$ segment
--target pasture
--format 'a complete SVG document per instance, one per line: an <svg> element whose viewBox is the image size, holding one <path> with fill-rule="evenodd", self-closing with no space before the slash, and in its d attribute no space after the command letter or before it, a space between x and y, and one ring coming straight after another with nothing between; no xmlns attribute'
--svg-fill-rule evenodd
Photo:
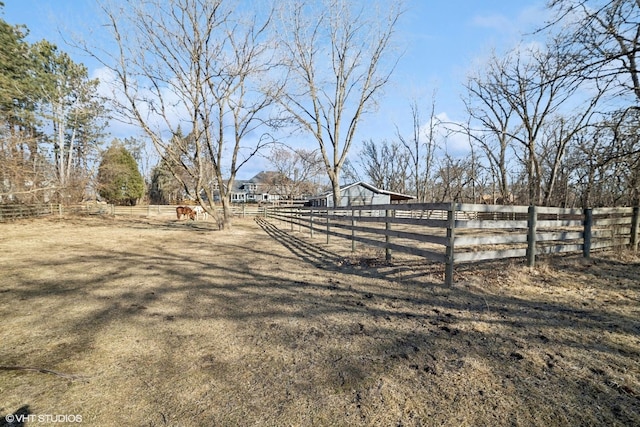
<svg viewBox="0 0 640 427"><path fill-rule="evenodd" d="M384 262L384 252L361 246L354 254L346 243L275 227L263 219L236 220L233 230L220 232L213 222L152 218L93 217L53 217L0 224L0 427L8 414L82 415L82 425L148 425L152 426L257 425L324 426L328 425L471 426L640 425L640 257L630 253L594 253L588 261L577 256L542 258L532 271L521 261L503 261L456 268L454 286L443 286L444 266L406 257Z"/></svg>

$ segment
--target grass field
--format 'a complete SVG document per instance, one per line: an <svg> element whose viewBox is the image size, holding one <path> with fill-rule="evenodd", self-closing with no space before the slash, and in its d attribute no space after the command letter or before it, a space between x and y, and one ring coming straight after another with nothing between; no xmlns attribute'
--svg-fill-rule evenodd
<svg viewBox="0 0 640 427"><path fill-rule="evenodd" d="M217 231L213 223L136 218L67 217L0 223L0 426L12 425L6 415L29 415L37 426L37 416L81 416L81 425L116 426L293 425L475 426L640 425L640 257L630 253L596 254L589 260L569 256L543 260L532 271L518 261L458 267L454 287L442 286L443 267L407 258L385 263L379 252L363 248L351 254L350 244L280 229L262 221L238 220L231 231Z"/></svg>

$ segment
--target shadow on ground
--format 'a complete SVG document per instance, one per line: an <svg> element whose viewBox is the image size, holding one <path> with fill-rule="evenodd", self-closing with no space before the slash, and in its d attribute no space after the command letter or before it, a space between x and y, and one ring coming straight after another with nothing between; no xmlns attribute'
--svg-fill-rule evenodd
<svg viewBox="0 0 640 427"><path fill-rule="evenodd" d="M94 221L33 225L33 230L7 230L10 237L0 240L0 254L19 237L32 243L0 258L0 268L8 272L0 281L0 315L7 320L0 351L0 364L37 366L89 376L86 383L31 373L1 372L0 413L29 404L35 413L83 413L87 423L171 425L235 424L354 425L514 425L639 424L640 326L638 321L639 265L617 264L603 259L587 264L567 261L563 267L578 284L568 299L564 285L536 280L523 274L529 294L507 277L495 283L485 278L495 276L496 266L486 265L482 271L463 270L455 287L442 286L437 265L354 263L348 253L278 228L264 220L239 223L232 232L219 232L186 223L143 221ZM47 230L47 238L35 243L29 238ZM613 272L601 286L603 272ZM117 410L131 406L131 413Z"/></svg>

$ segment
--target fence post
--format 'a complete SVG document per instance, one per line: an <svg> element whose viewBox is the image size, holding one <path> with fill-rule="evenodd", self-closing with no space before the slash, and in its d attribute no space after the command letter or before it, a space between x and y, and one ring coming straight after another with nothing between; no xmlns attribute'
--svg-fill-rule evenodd
<svg viewBox="0 0 640 427"><path fill-rule="evenodd" d="M293 208L291 207L289 210L289 217L290 221L291 231L292 233L294 230L294 218L295 216Z"/></svg>
<svg viewBox="0 0 640 427"><path fill-rule="evenodd" d="M631 251L637 252L638 248L638 234L640 226L640 206L633 207L633 214L631 226L630 247Z"/></svg>
<svg viewBox="0 0 640 427"><path fill-rule="evenodd" d="M528 210L528 217L527 258L527 263L528 267L535 267L536 251L536 242L537 220L537 206L531 205Z"/></svg>
<svg viewBox="0 0 640 427"><path fill-rule="evenodd" d="M309 218L310 233L310 237L313 238L314 231L313 228L313 209L310 209Z"/></svg>
<svg viewBox="0 0 640 427"><path fill-rule="evenodd" d="M329 210L327 207L326 214L326 243L329 244L330 238L330 225Z"/></svg>
<svg viewBox="0 0 640 427"><path fill-rule="evenodd" d="M351 237L351 248L352 252L355 252L356 248L355 233L355 228L356 224L355 217L355 211L353 208L351 211L351 232L352 230Z"/></svg>
<svg viewBox="0 0 640 427"><path fill-rule="evenodd" d="M385 236L385 261L390 262L392 257L392 253L389 244L391 241L391 237L388 233ZM391 224L390 220L391 216L391 210L387 209L385 212L385 230L390 232L391 228Z"/></svg>
<svg viewBox="0 0 640 427"><path fill-rule="evenodd" d="M447 213L447 233L446 235L447 239L446 254L445 277L445 286L453 286L454 260L454 250L455 228L455 207L454 203L450 203Z"/></svg>
<svg viewBox="0 0 640 427"><path fill-rule="evenodd" d="M583 257L588 258L590 257L591 242L592 236L593 213L591 208L584 208L584 219L583 242Z"/></svg>
<svg viewBox="0 0 640 427"><path fill-rule="evenodd" d="M62 208L62 204L59 203L58 206L58 211L59 217L62 217L63 212Z"/></svg>

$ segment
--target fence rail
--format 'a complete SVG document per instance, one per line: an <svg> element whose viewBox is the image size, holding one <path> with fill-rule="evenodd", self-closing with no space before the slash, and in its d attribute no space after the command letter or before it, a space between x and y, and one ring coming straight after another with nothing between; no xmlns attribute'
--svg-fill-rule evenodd
<svg viewBox="0 0 640 427"><path fill-rule="evenodd" d="M0 222L3 221L13 220L23 218L36 217L50 215L57 209L57 205L47 204L17 204L15 205L0 205Z"/></svg>
<svg viewBox="0 0 640 427"><path fill-rule="evenodd" d="M113 207L113 215L120 215L124 216L128 215L146 217L176 217L176 209L177 205L138 205L136 206L117 206ZM239 204L237 205L232 205L232 212L235 217L245 218L260 215L264 215L264 207L253 205ZM216 207L217 213L222 213L222 207Z"/></svg>
<svg viewBox="0 0 640 427"><path fill-rule="evenodd" d="M176 217L176 205L147 205L125 206L115 206L111 204L91 202L69 205L55 204L22 204L0 205L0 222L24 218L44 216L48 215L79 214L126 216L155 217ZM264 214L266 208L255 205L236 205L231 208L235 217L250 217ZM217 209L221 212L221 207Z"/></svg>
<svg viewBox="0 0 640 427"><path fill-rule="evenodd" d="M445 264L445 283L452 284L454 264L510 258L526 257L529 266L535 266L536 255L575 252L581 252L587 258L592 250L629 246L636 252L638 246L639 208L618 208L572 209L530 206L502 206L448 203L444 204L417 204L361 206L326 208L276 207L268 208L267 217L288 225L292 231L296 228L308 230L313 237L315 233L325 234L328 244L331 237L338 237L351 241L352 251L360 243L385 249L385 258L390 259L393 251L415 255Z"/></svg>

